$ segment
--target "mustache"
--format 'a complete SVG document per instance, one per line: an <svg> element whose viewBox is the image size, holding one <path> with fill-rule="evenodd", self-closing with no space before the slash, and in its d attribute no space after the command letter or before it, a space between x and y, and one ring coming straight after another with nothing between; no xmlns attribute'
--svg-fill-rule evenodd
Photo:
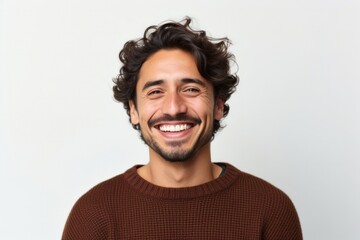
<svg viewBox="0 0 360 240"><path fill-rule="evenodd" d="M190 116L185 114L181 114L181 115L172 116L168 115L160 116L162 117L154 118L149 120L148 123L149 128L155 125L156 125L160 122L164 122L179 121L183 121L192 122L196 124L200 124L201 122L202 121L198 118Z"/></svg>

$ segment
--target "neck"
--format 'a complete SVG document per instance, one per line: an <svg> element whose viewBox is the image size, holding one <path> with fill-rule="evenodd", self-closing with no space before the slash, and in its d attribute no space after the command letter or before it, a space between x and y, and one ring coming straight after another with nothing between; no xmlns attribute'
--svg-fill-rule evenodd
<svg viewBox="0 0 360 240"><path fill-rule="evenodd" d="M180 162L171 162L162 158L151 149L150 150L150 158L149 163L138 169L138 174L143 178L152 184L164 187L173 188L190 187L199 185L213 180L219 176L222 168L213 163L212 165L210 153L210 144L206 144L193 158Z"/></svg>

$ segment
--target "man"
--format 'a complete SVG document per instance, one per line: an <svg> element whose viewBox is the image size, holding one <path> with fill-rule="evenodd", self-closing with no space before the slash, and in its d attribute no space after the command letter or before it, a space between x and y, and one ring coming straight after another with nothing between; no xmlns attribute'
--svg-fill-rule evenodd
<svg viewBox="0 0 360 240"><path fill-rule="evenodd" d="M117 100L123 103L133 127L139 131L142 139L149 147L149 162L143 166L137 165L120 175L97 185L78 200L71 212L64 229L63 240L99 239L283 239L302 239L300 224L296 211L291 201L284 193L265 181L243 172L228 163L211 163L210 144L216 132L221 128L220 120L228 114L229 107L226 103L238 83L238 77L230 72L229 62L234 58L227 50L229 43L228 38L216 39L208 37L204 31L195 31L190 27L191 19L187 18L182 22L169 22L159 26L151 26L146 30L143 38L127 42L120 53L120 59L123 64L119 76L115 79L114 95Z"/></svg>

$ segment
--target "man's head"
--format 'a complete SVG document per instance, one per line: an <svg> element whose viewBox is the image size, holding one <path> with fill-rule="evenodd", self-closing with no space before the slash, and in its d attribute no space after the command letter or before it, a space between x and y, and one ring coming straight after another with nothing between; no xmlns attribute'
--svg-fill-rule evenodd
<svg viewBox="0 0 360 240"><path fill-rule="evenodd" d="M208 37L204 31L195 31L190 27L191 19L186 18L183 23L171 22L158 26L152 26L146 29L144 35L141 39L129 41L125 44L119 55L122 65L118 78L114 79L114 98L123 103L132 124L135 129L141 130L141 136L146 143L166 158L175 161L180 161L184 158L189 158L201 147L210 141L220 127L220 120L228 114L229 108L226 102L234 91L238 81L238 77L230 72L230 65L233 55L227 51L229 43L228 38L215 39ZM193 139L187 150L183 146L185 141L180 134L196 130L196 134L192 133L188 140ZM153 133L152 128L159 130L163 133L162 138L168 141L163 143ZM179 151L163 149L163 145L169 145L173 149L181 146L183 150ZM172 140L175 135L180 138L176 141Z"/></svg>

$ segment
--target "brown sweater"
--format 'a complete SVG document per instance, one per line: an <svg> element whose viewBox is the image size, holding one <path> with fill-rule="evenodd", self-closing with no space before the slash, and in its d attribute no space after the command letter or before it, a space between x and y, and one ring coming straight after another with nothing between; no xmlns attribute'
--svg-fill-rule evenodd
<svg viewBox="0 0 360 240"><path fill-rule="evenodd" d="M186 188L167 188L156 186L142 179L137 173L137 165L122 174L97 185L79 199L73 208L66 223L62 238L63 240L134 239L228 239L254 239L295 240L302 239L300 223L295 209L291 201L284 193L265 181L243 172L226 163L227 168L224 174L212 181L198 186Z"/></svg>

